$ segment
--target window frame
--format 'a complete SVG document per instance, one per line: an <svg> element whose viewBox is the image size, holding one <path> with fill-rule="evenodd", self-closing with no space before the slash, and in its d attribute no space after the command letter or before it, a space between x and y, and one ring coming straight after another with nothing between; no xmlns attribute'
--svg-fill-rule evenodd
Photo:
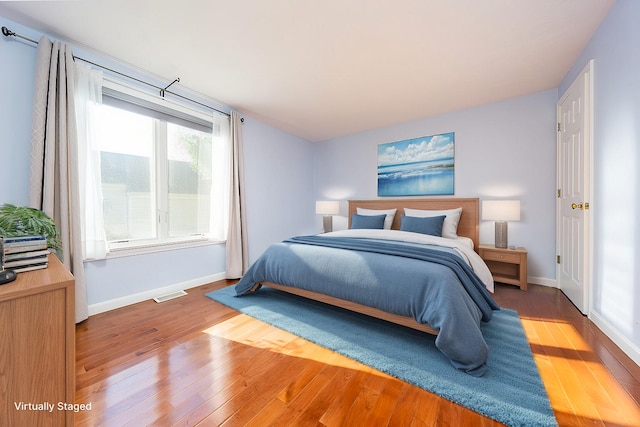
<svg viewBox="0 0 640 427"><path fill-rule="evenodd" d="M167 121L154 116L154 140L151 183L155 197L155 221L157 237L148 239L116 240L107 242L109 248L107 257L111 258L207 245L224 244L224 240L215 239L206 234L196 234L189 236L169 237L169 201L168 184ZM186 116L195 118L213 129L215 124L211 113L196 109L163 97L156 96L136 88L105 77L103 83L103 95L122 100L127 103L136 104L137 99L144 108L153 109L153 105L159 106L162 115L171 116L171 112L176 112L178 118L182 119ZM163 144L155 144L158 140L158 133L163 134ZM158 191L159 187L165 190Z"/></svg>

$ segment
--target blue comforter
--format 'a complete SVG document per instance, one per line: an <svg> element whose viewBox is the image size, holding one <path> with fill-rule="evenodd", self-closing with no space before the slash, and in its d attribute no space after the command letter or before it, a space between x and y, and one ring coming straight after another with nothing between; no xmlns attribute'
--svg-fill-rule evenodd
<svg viewBox="0 0 640 427"><path fill-rule="evenodd" d="M438 332L435 343L439 350L449 358L455 367L478 377L485 373L488 350L480 329L480 321L490 321L492 310L499 309L482 282L455 251L437 246L369 239L314 236L303 236L289 239L269 247L237 284L235 289L238 296L245 295L258 283L266 281L322 293L400 315L412 317L419 323L427 324Z"/></svg>

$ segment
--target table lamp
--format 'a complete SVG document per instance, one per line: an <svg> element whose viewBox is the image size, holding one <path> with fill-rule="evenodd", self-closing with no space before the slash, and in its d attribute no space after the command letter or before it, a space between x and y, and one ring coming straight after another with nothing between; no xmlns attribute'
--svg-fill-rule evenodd
<svg viewBox="0 0 640 427"><path fill-rule="evenodd" d="M332 223L333 217L331 216L339 214L339 201L316 201L316 214L323 215L323 233L332 232Z"/></svg>
<svg viewBox="0 0 640 427"><path fill-rule="evenodd" d="M520 221L520 200L485 200L482 204L482 220L495 220L495 247L500 248L508 248L508 221Z"/></svg>

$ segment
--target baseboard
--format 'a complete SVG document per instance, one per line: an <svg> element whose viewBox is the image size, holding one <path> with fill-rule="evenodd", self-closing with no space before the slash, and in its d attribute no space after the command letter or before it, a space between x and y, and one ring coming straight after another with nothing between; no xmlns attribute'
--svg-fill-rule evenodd
<svg viewBox="0 0 640 427"><path fill-rule="evenodd" d="M89 316L112 310L144 301L149 300L162 295L199 286L216 281L225 280L225 272L215 274L201 277L187 281L178 283L168 286L134 294L94 304L88 305L88 312Z"/></svg>
<svg viewBox="0 0 640 427"><path fill-rule="evenodd" d="M89 316L112 310L144 301L166 294L199 286L216 281L225 279L225 272L189 280L172 285L122 297L94 304L88 305L88 312ZM528 283L552 287L557 287L554 279L529 276Z"/></svg>
<svg viewBox="0 0 640 427"><path fill-rule="evenodd" d="M595 310L591 310L589 317L590 320L606 335L628 356L640 367L640 348L633 343L627 338L621 335L606 319L599 315Z"/></svg>
<svg viewBox="0 0 640 427"><path fill-rule="evenodd" d="M542 277L533 277L529 276L527 279L528 283L550 287L557 288L557 282L555 279L551 279Z"/></svg>

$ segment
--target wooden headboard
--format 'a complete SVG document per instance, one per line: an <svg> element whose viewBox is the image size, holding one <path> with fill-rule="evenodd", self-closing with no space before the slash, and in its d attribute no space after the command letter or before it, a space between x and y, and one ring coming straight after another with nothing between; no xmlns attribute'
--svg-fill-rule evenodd
<svg viewBox="0 0 640 427"><path fill-rule="evenodd" d="M473 240L475 250L478 251L479 239L479 198L435 198L431 199L425 198L423 199L385 199L363 200L349 200L349 211L348 218L350 227L352 214L356 213L358 207L366 209L392 209L396 207L397 211L392 225L392 229L400 229L401 215L404 215L404 208L427 210L438 210L462 208L462 213L458 226L457 235L467 237Z"/></svg>

